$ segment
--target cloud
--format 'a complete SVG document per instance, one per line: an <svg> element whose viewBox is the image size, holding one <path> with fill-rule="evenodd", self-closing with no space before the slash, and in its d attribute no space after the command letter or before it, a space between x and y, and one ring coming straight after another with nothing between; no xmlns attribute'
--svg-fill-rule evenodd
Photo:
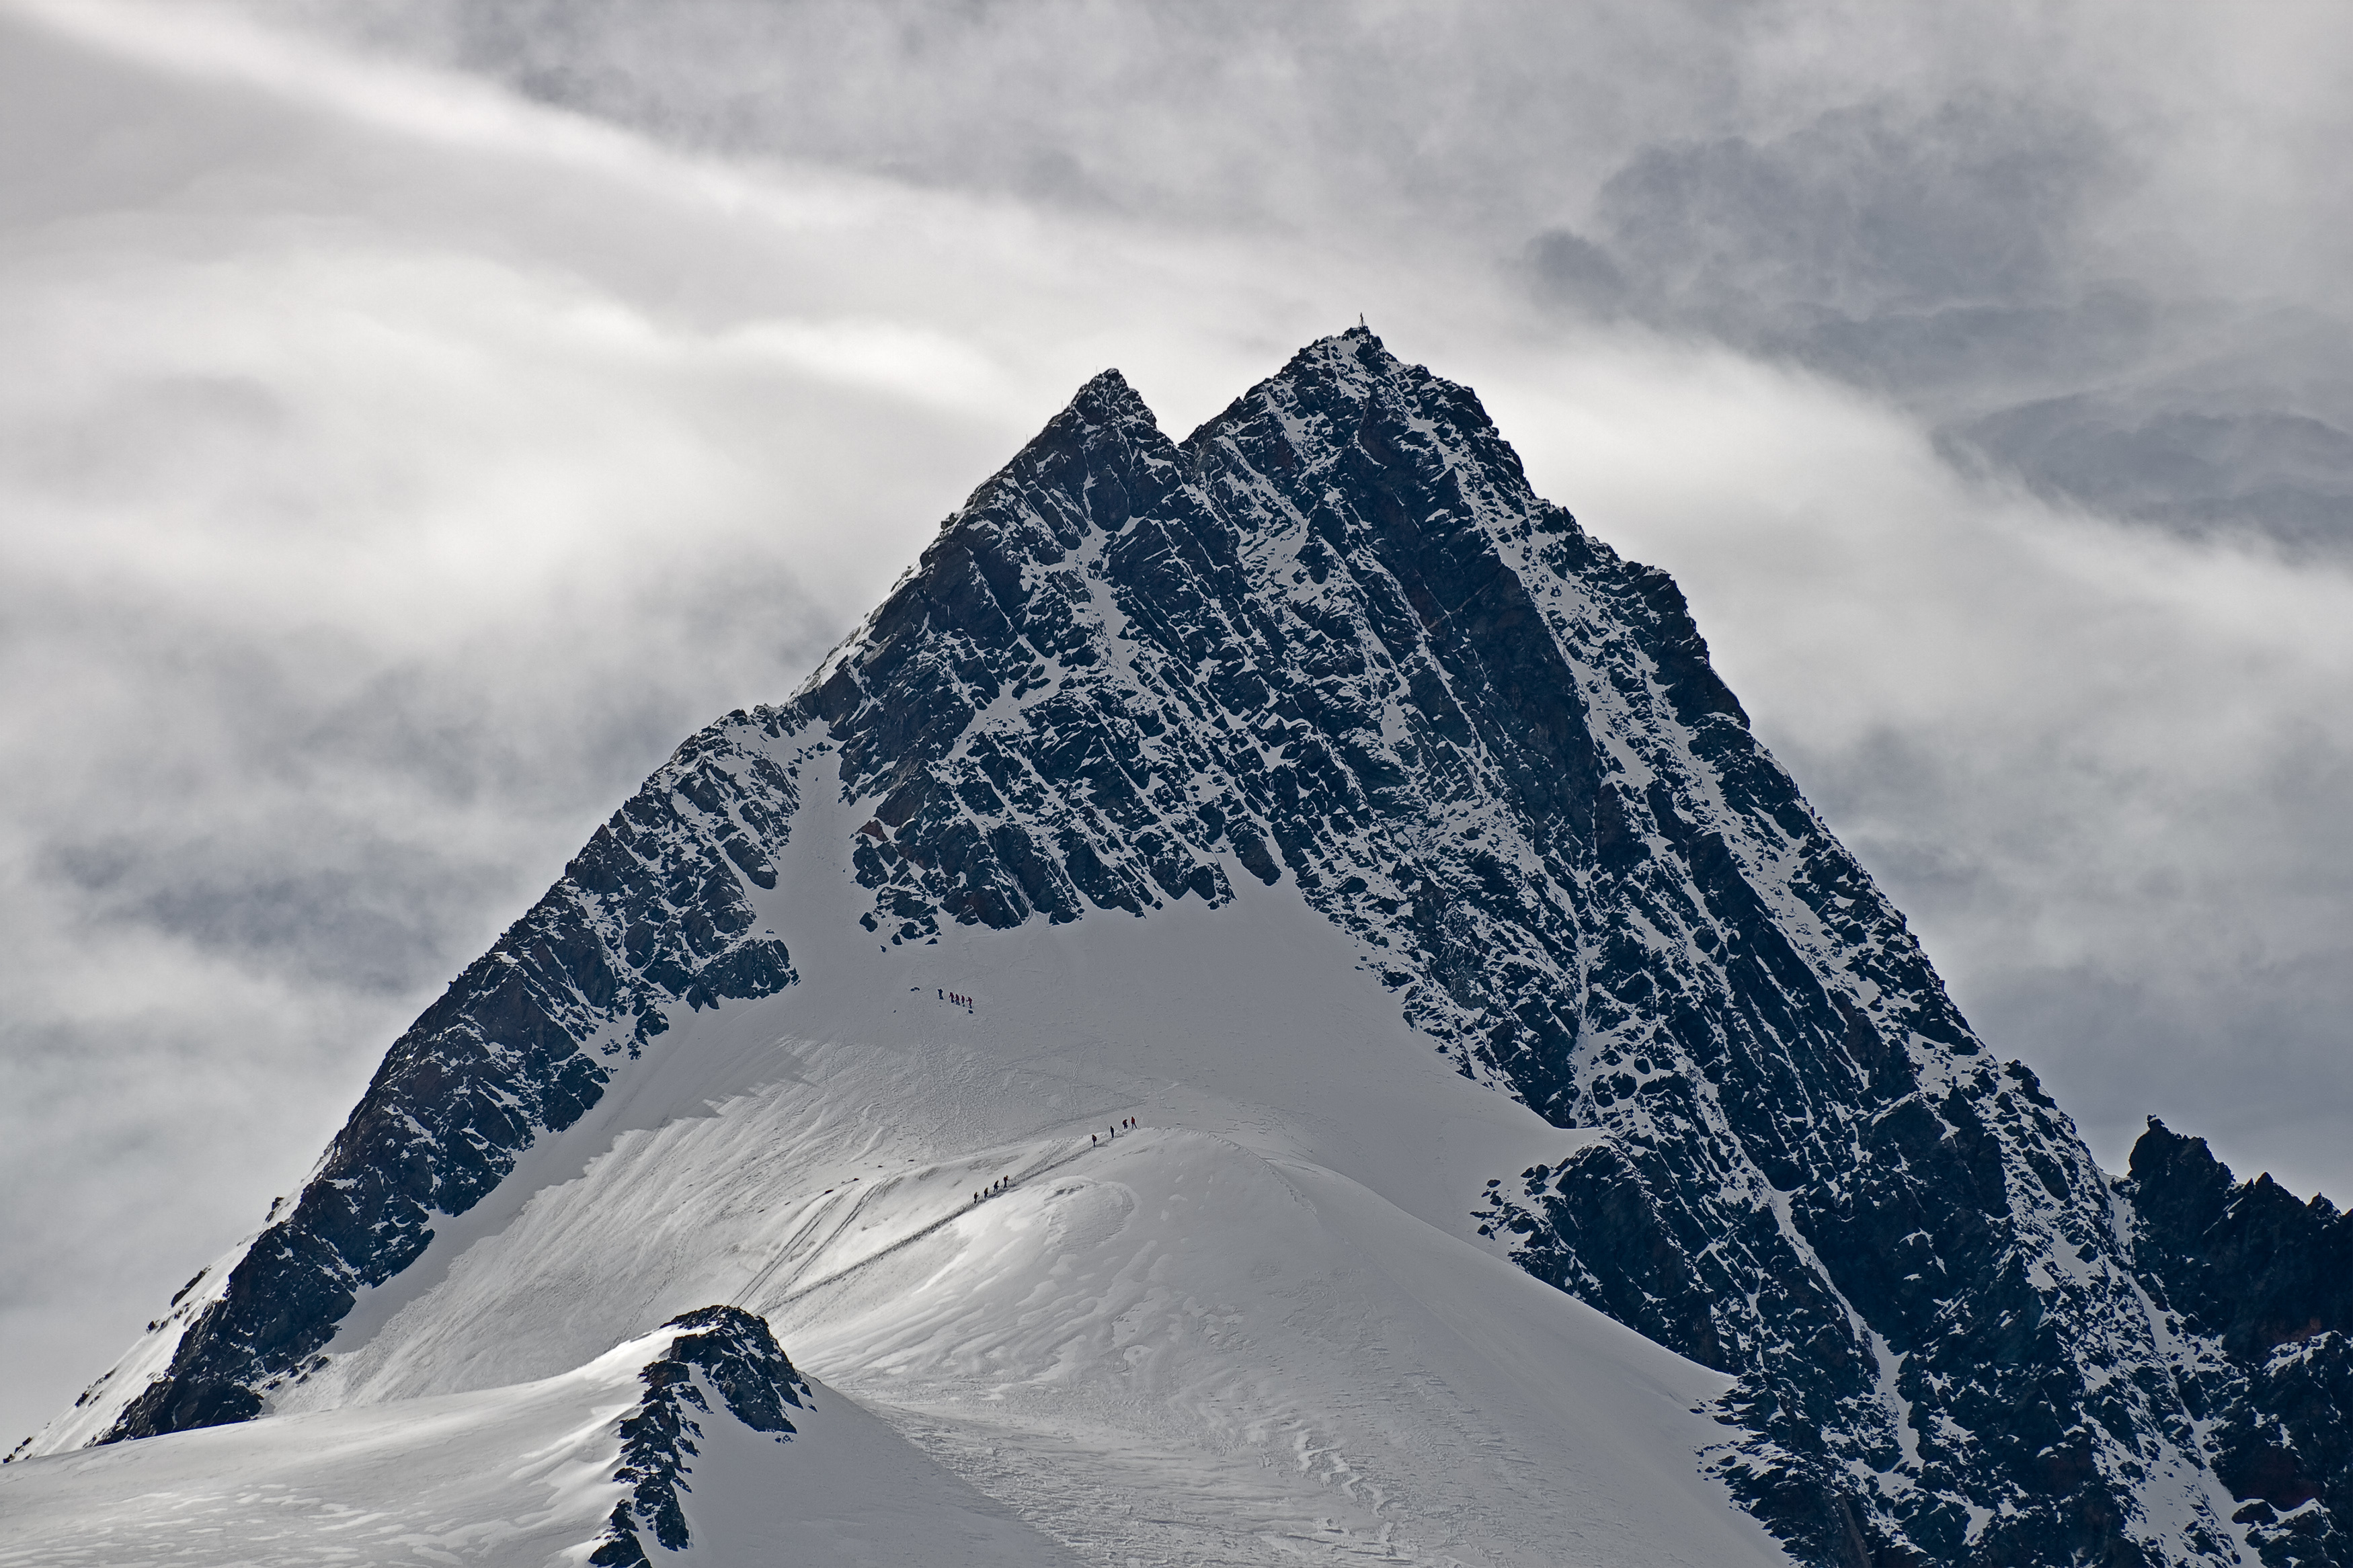
<svg viewBox="0 0 2353 1568"><path fill-rule="evenodd" d="M1609 255L1568 234L1539 238L1537 266L1547 280L1574 293L1601 282L1602 304L1639 300L1644 314L1712 321L1730 334L1805 344L1820 318L1863 320L1956 309L2035 306L2064 296L2069 229L2110 173L2103 139L2078 117L1988 94L1938 104L1923 115L1883 101L1836 108L1769 142L1739 136L1646 146L1602 184L1590 220L1609 239Z"/></svg>
<svg viewBox="0 0 2353 1568"><path fill-rule="evenodd" d="M2341 331L2348 231L2313 194L2344 187L2346 22L2321 6L2279 7L2260 26L2184 12L2158 26L2112 3L1914 12L1831 4L1590 5L1480 15L1431 6L817 5L708 3L668 9L511 0L509 4L280 8L683 147L860 169L934 188L1013 194L1050 209L1106 211L1236 229L1338 235L1392 256L1480 247L1520 258L1532 291L1561 310L1715 337L1891 395L1937 428L1949 454L2089 509L2183 531L2263 536L2302 551L2353 554L2353 363L2338 352L2324 369L2263 318L2283 308ZM2161 496L2149 496L2144 458L2187 445L2227 448L2220 464L2177 463ZM2230 407L2214 409L2205 358L2224 342L2238 355Z"/></svg>
<svg viewBox="0 0 2353 1568"><path fill-rule="evenodd" d="M2147 1110L2214 1137L2234 1165L2353 1192L2342 1053L2353 875L2337 826L2351 784L2341 433L2353 428L2336 190L2343 21L2284 6L2262 28L2084 4L1919 15L1826 4L1577 7L437 4L153 7L86 2L0 11L0 1183L28 1198L0 1219L0 1320L14 1348L0 1417L27 1430L104 1366L158 1303L301 1176L393 1037L680 738L729 707L786 695L962 499L1095 371L1118 363L1179 435L1307 340L1367 313L1398 352L1478 388L1547 493L1685 584L1725 673L1810 795L1896 897L1985 1033L2044 1072L2112 1163Z"/></svg>
<svg viewBox="0 0 2353 1568"><path fill-rule="evenodd" d="M2211 209L2221 191L2188 190L2179 140L2251 115L2253 106L2222 89L2196 113L2173 100L2161 72L2053 75L2048 61L1935 87L1899 78L1784 126L1646 144L1603 181L1579 227L1546 229L1528 244L1525 262L1538 296L1580 314L1697 333L1825 373L1893 398L1932 424L1950 458L2030 484L2045 497L2188 533L2251 535L2306 552L2353 554L2353 366L2333 289L2285 295L2264 254L2286 237L2279 213L2250 225L2228 258L2212 241L2126 245L2158 191ZM2210 40L2224 60L2250 52L2237 38ZM2063 37L2053 52L2064 62L2083 46Z"/></svg>

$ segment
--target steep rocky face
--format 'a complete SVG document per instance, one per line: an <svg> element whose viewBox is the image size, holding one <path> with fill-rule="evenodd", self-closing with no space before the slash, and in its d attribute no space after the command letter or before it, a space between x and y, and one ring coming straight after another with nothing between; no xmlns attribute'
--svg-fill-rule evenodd
<svg viewBox="0 0 2353 1568"><path fill-rule="evenodd" d="M1495 1173L1478 1219L1529 1271L1738 1381L1715 1464L1802 1561L1845 1563L2229 1563L2234 1548L2197 1433L2204 1386L2150 1310L2124 1213L2071 1125L2022 1066L1994 1061L1953 1006L1905 924L1752 735L1670 579L1621 558L1537 495L1471 392L1399 363L1362 330L1319 342L1177 445L1114 372L1099 378L944 526L920 563L788 706L733 716L690 743L589 846L555 889L399 1044L292 1215L273 1225L111 1436L240 1417L331 1336L359 1288L389 1277L421 1250L434 1215L463 1212L543 1130L566 1126L678 1008L789 984L788 955L753 927L748 890L767 888L802 789L838 789L862 826L827 850L856 877L873 941L923 943L947 926L1140 918L1182 898L1222 906L1251 879L1290 883L1346 932L1436 1051L1555 1122L1608 1133L1559 1165Z"/></svg>
<svg viewBox="0 0 2353 1568"><path fill-rule="evenodd" d="M2185 1343L2179 1356L2198 1415L2208 1422L2214 1471L2240 1506L2234 1514L2263 1562L2274 1567L2353 1564L2353 1217L2338 1213L2324 1195L2299 1201L2266 1175L2238 1184L2201 1139L2177 1134L2154 1119L2134 1149L2123 1190L2132 1205L2134 1244L2151 1296Z"/></svg>
<svg viewBox="0 0 2353 1568"><path fill-rule="evenodd" d="M182 1321L167 1373L133 1395L98 1441L113 1441L246 1419L258 1413L267 1394L327 1343L362 1290L385 1283L426 1250L436 1217L464 1214L493 1189L539 1135L568 1127L600 1098L617 1056L633 1057L668 1026L668 1010L776 992L796 978L785 946L754 931L744 889L776 882L770 855L783 847L798 795L788 772L724 724L690 741L591 840L555 885L398 1040L290 1211L268 1226L229 1273L225 1289ZM738 714L734 729L761 735Z"/></svg>
<svg viewBox="0 0 2353 1568"><path fill-rule="evenodd" d="M2226 1561L2228 1534L2208 1507L2188 1413L2160 1359L2095 1163L2029 1071L1985 1054L1896 914L1751 735L1670 579L1621 560L1533 491L1471 393L1398 363L1361 331L1312 347L1177 447L1116 375L1100 378L943 531L920 567L802 700L842 745L848 794L878 802L853 856L892 941L922 940L944 920L1001 924L1230 896L1220 861L1297 884L1366 947L1406 1013L1461 1064L1564 1125L1605 1126L1615 1135L1568 1163L1497 1183L1487 1215L1531 1270L1694 1358L1742 1374L1727 1466L1737 1488L1804 1554L1820 1561L2132 1561L2163 1530L2179 1558Z"/></svg>

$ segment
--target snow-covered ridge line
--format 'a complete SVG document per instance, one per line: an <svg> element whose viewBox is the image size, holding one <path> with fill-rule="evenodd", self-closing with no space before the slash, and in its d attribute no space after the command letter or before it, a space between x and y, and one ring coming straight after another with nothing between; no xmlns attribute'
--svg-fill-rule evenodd
<svg viewBox="0 0 2353 1568"><path fill-rule="evenodd" d="M769 1562L783 1545L791 1559L921 1568L949 1562L993 1568L1076 1568L1056 1546L957 1482L854 1404L797 1371L759 1318L717 1307L682 1314L548 1378L364 1406L319 1409L30 1460L0 1471L0 1562L58 1568L305 1568L322 1563L405 1568L421 1562L511 1563ZM664 1528L684 1551L667 1550L655 1537Z"/></svg>
<svg viewBox="0 0 2353 1568"><path fill-rule="evenodd" d="M775 713L733 714L688 742L595 836L557 882L399 1038L292 1205L274 1205L270 1224L207 1275L212 1283L193 1313L176 1306L82 1401L18 1450L33 1454L246 1419L325 1346L361 1291L385 1284L426 1250L436 1216L466 1214L513 1169L517 1156L544 1133L571 1126L679 1013L777 991L796 978L785 945L755 929L747 894L774 883L773 858L786 846L798 796L789 731Z"/></svg>

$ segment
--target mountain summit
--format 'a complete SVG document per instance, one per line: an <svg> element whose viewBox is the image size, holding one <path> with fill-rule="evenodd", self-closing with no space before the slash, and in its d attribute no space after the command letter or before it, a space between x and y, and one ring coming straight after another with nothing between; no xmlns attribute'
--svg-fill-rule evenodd
<svg viewBox="0 0 2353 1568"><path fill-rule="evenodd" d="M2032 1074L1977 1039L1896 912L1752 733L1669 577L1620 557L1531 487L1472 393L1398 361L1362 328L1317 342L1177 444L1115 371L1097 377L943 527L915 568L787 704L731 714L681 746L523 917L400 1038L303 1191L177 1297L145 1340L27 1447L34 1456L230 1424L347 1420L562 1376L717 1300L734 1333L878 1411L927 1461L1084 1560L1280 1561L1308 1543L1427 1561L2041 1564L2346 1562L2348 1303L2336 1211L2232 1183L2200 1145L2154 1125L2124 1183L2105 1176Z"/></svg>

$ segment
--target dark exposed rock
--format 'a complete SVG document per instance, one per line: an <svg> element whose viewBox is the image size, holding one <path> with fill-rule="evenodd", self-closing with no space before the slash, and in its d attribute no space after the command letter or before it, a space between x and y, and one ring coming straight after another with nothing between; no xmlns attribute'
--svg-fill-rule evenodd
<svg viewBox="0 0 2353 1568"><path fill-rule="evenodd" d="M2339 1213L2324 1195L2300 1201L2265 1174L2239 1185L2201 1139L2176 1134L2154 1118L2130 1155L2126 1189L2138 1219L2139 1255L2163 1287L2166 1302L2237 1360L2255 1363L2278 1346L2301 1343L2325 1332L2353 1332L2353 1218Z"/></svg>
<svg viewBox="0 0 2353 1568"><path fill-rule="evenodd" d="M2210 1415L2213 1473L2242 1506L2233 1516L2265 1564L2353 1564L2353 1221L2323 1196L2299 1201L2265 1174L2239 1184L2201 1138L2182 1136L2154 1118L2134 1148L2122 1190L2132 1205L2135 1247L2149 1293L2174 1319L2191 1349L2179 1359L2202 1414Z"/></svg>
<svg viewBox="0 0 2353 1568"><path fill-rule="evenodd" d="M803 1408L811 1390L791 1365L765 1321L731 1306L713 1306L674 1318L663 1328L679 1330L665 1353L646 1364L639 1377L647 1392L619 1425L623 1453L613 1479L631 1486L630 1495L617 1504L588 1563L598 1568L632 1568L650 1562L638 1532L645 1530L665 1552L684 1551L691 1542L682 1499L704 1433L695 1415L712 1415L705 1387L718 1394L726 1410L745 1426L785 1442L797 1430L785 1410Z"/></svg>

